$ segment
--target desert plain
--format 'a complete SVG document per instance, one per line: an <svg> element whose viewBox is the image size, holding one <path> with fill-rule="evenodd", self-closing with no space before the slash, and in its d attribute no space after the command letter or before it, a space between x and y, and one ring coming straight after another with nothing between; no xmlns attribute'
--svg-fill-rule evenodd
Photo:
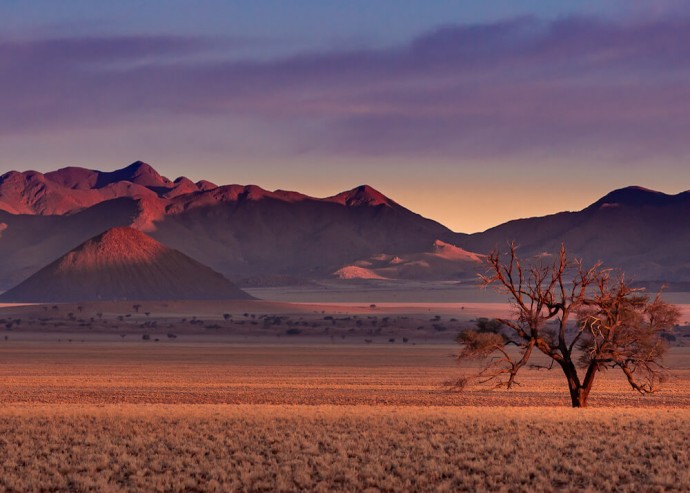
<svg viewBox="0 0 690 493"><path fill-rule="evenodd" d="M667 357L668 379L658 394L643 396L631 391L616 373L604 373L594 388L588 409L571 410L563 376L537 362L519 378L520 386L509 391L473 383L459 392L451 383L477 370L476 363L457 364L455 335L479 317L504 316L511 309L492 294L467 295L468 302L451 302L454 287L438 287L435 301L413 303L414 294L398 290L369 292L363 284L320 294L328 301L316 304L314 289L260 289L251 293L274 301L202 302L118 302L0 307L3 334L0 338L0 453L2 457L0 488L5 491L607 491L688 491L690 484L690 345L683 326ZM685 321L690 305L681 305Z"/></svg>

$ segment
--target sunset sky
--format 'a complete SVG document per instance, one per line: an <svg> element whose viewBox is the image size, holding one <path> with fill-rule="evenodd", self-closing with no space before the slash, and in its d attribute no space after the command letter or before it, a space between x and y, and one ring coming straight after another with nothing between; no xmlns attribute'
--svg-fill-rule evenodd
<svg viewBox="0 0 690 493"><path fill-rule="evenodd" d="M117 1L1 1L0 7L0 171L34 169L45 171L70 165L111 170L141 159L172 179L180 175L222 183L256 184L271 190L282 188L324 197L366 182L412 210L462 232L476 232L514 218L582 208L614 188L635 184L673 194L690 188L690 9L687 2L645 1L375 1Z"/></svg>

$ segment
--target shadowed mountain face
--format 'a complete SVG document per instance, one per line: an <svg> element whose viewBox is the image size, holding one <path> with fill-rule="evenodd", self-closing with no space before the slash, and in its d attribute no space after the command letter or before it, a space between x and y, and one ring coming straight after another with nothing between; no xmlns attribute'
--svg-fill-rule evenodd
<svg viewBox="0 0 690 493"><path fill-rule="evenodd" d="M173 180L163 177L145 163L137 162L120 170L107 172L71 167L44 174L36 172L10 172L0 177L0 289L7 289L107 227L130 226L144 231L157 240L190 256L233 279L259 278L267 276L294 276L300 278L327 277L343 266L381 252L392 252L397 255L425 251L436 239L455 243L466 235L457 235L440 224L415 214L367 185L323 199L281 190L270 192L255 186L230 185L219 186L207 181L194 182L183 177Z"/></svg>
<svg viewBox="0 0 690 493"><path fill-rule="evenodd" d="M246 299L251 298L220 274L179 252L163 245L136 229L121 227L110 229L80 245L39 271L17 286L0 296L0 301L25 302L53 302L105 300L171 300L194 299L210 300L233 299Z"/></svg>
<svg viewBox="0 0 690 493"><path fill-rule="evenodd" d="M557 252L561 243L565 242L570 254L582 258L588 265L601 259L607 265L620 268L636 280L690 281L690 192L684 192L677 195L669 195L639 187L629 187L613 191L590 206L578 212L565 212L548 216L511 221L481 233L472 235L461 242L464 248L475 251L486 252L497 247L505 247L507 242L513 240L519 244L521 255L534 255Z"/></svg>

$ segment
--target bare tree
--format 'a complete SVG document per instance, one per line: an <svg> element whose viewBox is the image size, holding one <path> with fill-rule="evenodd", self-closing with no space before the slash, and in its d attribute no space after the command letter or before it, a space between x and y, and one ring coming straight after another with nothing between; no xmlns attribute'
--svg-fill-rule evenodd
<svg viewBox="0 0 690 493"><path fill-rule="evenodd" d="M488 361L479 375L481 382L496 380L510 389L515 383L518 372L527 364L535 349L550 358L552 364L561 368L566 378L573 407L585 407L597 373L606 369L619 369L624 373L631 387L644 394L654 392L663 374L660 361L666 349L662 334L677 323L679 312L676 307L665 302L658 296L652 300L640 290L630 287L622 275L615 276L612 270L603 268L600 262L585 270L580 260L568 260L564 245L555 261L540 259L528 265L518 257L514 243L506 254L495 251L488 256L488 274L480 276L484 286L494 286L508 295L515 310L514 318L498 319L493 331L463 331L456 340L463 346L458 359L478 358ZM518 349L509 348L512 343Z"/></svg>

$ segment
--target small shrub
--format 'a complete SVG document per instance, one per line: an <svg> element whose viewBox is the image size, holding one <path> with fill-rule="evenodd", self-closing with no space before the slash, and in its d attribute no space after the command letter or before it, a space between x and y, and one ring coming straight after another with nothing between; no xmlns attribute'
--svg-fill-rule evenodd
<svg viewBox="0 0 690 493"><path fill-rule="evenodd" d="M460 378L444 382L443 385L448 388L449 391L461 392L465 389L469 382L469 379L466 377L460 377Z"/></svg>

